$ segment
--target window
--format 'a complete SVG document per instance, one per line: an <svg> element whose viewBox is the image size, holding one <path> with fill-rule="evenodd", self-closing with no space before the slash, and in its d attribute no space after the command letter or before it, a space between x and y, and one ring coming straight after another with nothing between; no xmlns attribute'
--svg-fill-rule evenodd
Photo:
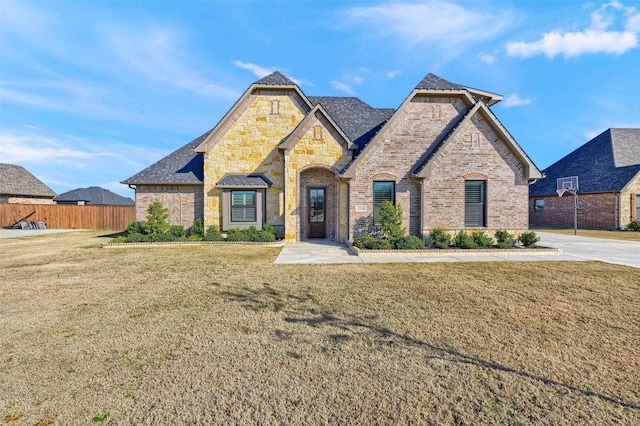
<svg viewBox="0 0 640 426"><path fill-rule="evenodd" d="M465 227L485 227L485 203L486 181L469 180L465 182Z"/></svg>
<svg viewBox="0 0 640 426"><path fill-rule="evenodd" d="M256 190L250 191L231 191L231 222L256 222L257 218L256 199Z"/></svg>
<svg viewBox="0 0 640 426"><path fill-rule="evenodd" d="M543 199L535 199L534 202L534 210L538 211L539 210L544 210L545 202L545 200Z"/></svg>
<svg viewBox="0 0 640 426"><path fill-rule="evenodd" d="M380 208L382 203L386 201L390 201L395 204L395 182L391 181L374 181L373 192L374 203L373 212L374 222L374 226L380 226Z"/></svg>

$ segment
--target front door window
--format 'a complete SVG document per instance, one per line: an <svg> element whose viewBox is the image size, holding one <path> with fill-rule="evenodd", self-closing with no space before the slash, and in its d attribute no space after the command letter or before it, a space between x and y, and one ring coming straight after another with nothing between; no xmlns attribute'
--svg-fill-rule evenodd
<svg viewBox="0 0 640 426"><path fill-rule="evenodd" d="M325 188L309 188L309 238L326 238L326 226L325 215L326 211L325 200Z"/></svg>

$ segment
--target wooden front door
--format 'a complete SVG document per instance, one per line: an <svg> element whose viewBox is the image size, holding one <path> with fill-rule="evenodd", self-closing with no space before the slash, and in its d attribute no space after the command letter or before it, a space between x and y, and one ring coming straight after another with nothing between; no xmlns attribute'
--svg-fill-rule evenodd
<svg viewBox="0 0 640 426"><path fill-rule="evenodd" d="M309 212L308 217L309 225L308 238L326 238L326 219L325 188L309 188Z"/></svg>

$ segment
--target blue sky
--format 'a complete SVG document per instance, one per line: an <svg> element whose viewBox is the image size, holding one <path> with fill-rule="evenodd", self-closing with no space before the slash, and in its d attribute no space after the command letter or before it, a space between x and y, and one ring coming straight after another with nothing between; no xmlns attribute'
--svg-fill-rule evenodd
<svg viewBox="0 0 640 426"><path fill-rule="evenodd" d="M397 108L429 71L452 82L504 95L504 100L491 109L542 170L609 127L640 127L640 5L637 1L607 2L553 1L294 1L14 1L0 0L0 162L22 165L58 193L80 187L101 186L131 198L134 191L119 183L215 126L251 83L277 69L298 83L309 96L355 96L375 107Z"/></svg>

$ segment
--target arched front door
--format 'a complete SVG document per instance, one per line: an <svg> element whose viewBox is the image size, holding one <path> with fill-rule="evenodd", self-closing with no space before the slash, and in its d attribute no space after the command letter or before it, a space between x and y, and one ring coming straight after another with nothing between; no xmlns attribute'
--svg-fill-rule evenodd
<svg viewBox="0 0 640 426"><path fill-rule="evenodd" d="M336 241L338 229L337 225L338 205L338 178L335 172L325 167L319 166L311 166L300 172L299 179L299 204L298 215L300 235L301 240L316 238L324 238Z"/></svg>

